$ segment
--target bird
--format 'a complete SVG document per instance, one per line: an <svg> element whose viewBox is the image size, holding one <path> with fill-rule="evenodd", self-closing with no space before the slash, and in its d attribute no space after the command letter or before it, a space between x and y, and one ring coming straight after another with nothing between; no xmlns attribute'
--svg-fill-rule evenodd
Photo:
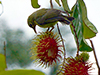
<svg viewBox="0 0 100 75"><path fill-rule="evenodd" d="M34 12L28 17L27 22L29 26L29 27L33 28L34 32L37 33L36 30L36 25L40 26L38 27L47 28L54 27L55 23L56 25L58 21L59 22L69 25L72 20L74 20L74 17L68 16L66 12L64 11L63 11L56 9L47 9L44 8L40 9Z"/></svg>

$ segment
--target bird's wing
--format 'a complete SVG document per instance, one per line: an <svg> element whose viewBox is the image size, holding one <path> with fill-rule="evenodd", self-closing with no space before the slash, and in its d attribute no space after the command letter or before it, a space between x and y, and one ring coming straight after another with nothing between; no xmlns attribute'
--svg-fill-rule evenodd
<svg viewBox="0 0 100 75"><path fill-rule="evenodd" d="M45 23L43 22L48 21L48 23L50 19L51 22L54 22L54 20L55 19L56 22L57 20L54 18L58 17L60 15L60 11L55 9L48 9L50 10L46 10L48 11L39 19L41 23ZM51 21L51 19L52 19L52 20Z"/></svg>
<svg viewBox="0 0 100 75"><path fill-rule="evenodd" d="M38 10L35 12L33 12L31 16L35 19L37 19L41 17L46 13L47 13L47 10L49 9L43 9L45 8Z"/></svg>
<svg viewBox="0 0 100 75"><path fill-rule="evenodd" d="M62 14L62 11L54 9L48 9L44 15L43 15L39 18L37 20L40 25L42 25L50 23L59 21L65 23L66 24L70 24L70 21L74 20L73 19L73 17L69 17Z"/></svg>
<svg viewBox="0 0 100 75"><path fill-rule="evenodd" d="M66 24L70 24L70 21L67 19L61 16L56 16L58 17L54 17L46 19L43 23L43 21L38 24L43 25L51 23L49 24L54 23L55 23L59 21Z"/></svg>

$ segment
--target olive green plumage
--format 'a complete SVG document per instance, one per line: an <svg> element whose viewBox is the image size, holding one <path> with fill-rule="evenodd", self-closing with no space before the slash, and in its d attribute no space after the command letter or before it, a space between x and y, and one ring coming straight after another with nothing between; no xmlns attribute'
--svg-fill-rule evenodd
<svg viewBox="0 0 100 75"><path fill-rule="evenodd" d="M75 18L71 17L70 17L63 15L64 14L62 13L67 14L66 12L60 10L54 9L43 9L45 8L38 10L37 11L32 13L28 18L28 24L31 28L35 29L34 30L36 34L36 29L35 28L37 24L39 26L45 28L53 27L58 21L66 24L70 24L70 20L71 21Z"/></svg>

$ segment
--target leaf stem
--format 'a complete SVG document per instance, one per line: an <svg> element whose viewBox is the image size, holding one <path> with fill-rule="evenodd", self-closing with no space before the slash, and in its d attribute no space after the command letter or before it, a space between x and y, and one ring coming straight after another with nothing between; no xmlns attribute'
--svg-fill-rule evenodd
<svg viewBox="0 0 100 75"><path fill-rule="evenodd" d="M100 75L100 69L98 61L95 50L92 40L90 40L90 41L93 51L96 62L96 64L98 68L98 75Z"/></svg>
<svg viewBox="0 0 100 75"><path fill-rule="evenodd" d="M77 52L76 56L79 56L79 44L77 34L75 28L75 27L72 22L71 24L73 28L73 32L74 30L76 40L77 48Z"/></svg>
<svg viewBox="0 0 100 75"><path fill-rule="evenodd" d="M63 47L64 53L64 57L63 64L64 66L66 55L66 53L64 43L62 36L60 32L60 30L58 24L57 22L57 24L58 32L61 38ZM61 71L61 70L56 74L58 75Z"/></svg>
<svg viewBox="0 0 100 75"><path fill-rule="evenodd" d="M52 0L50 0L51 9L53 9L53 5Z"/></svg>
<svg viewBox="0 0 100 75"><path fill-rule="evenodd" d="M75 32L75 36L77 47L77 52L76 56L79 56L79 44L77 34L75 28L75 27L72 22L70 22L73 28L74 34ZM66 9L66 13L68 14L69 17L70 15Z"/></svg>

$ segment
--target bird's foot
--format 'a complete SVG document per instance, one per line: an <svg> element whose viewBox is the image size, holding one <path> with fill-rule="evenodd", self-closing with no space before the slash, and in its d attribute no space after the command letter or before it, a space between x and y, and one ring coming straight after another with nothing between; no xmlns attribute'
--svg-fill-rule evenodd
<svg viewBox="0 0 100 75"><path fill-rule="evenodd" d="M48 31L51 32L54 28L55 27L52 27L51 31L49 27L46 31L47 33Z"/></svg>
<svg viewBox="0 0 100 75"><path fill-rule="evenodd" d="M50 33L54 28L53 26L52 29L51 28Z"/></svg>

